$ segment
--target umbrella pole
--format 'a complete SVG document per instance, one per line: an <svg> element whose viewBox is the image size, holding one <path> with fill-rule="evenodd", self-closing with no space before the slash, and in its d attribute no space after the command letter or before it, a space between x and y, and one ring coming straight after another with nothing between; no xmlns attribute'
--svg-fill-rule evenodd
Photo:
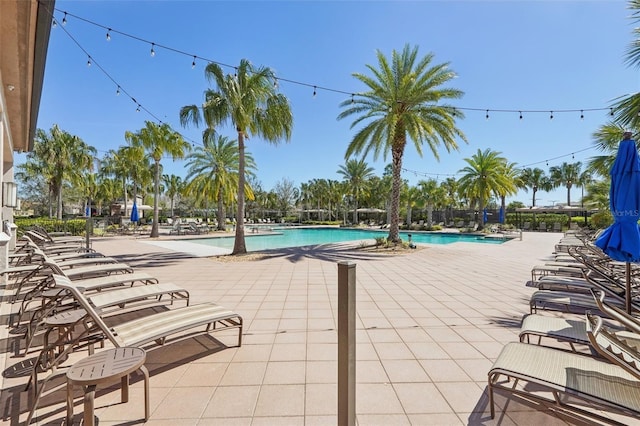
<svg viewBox="0 0 640 426"><path fill-rule="evenodd" d="M626 282L626 310L628 314L631 314L631 266L629 262L628 263L627 261L625 270Z"/></svg>

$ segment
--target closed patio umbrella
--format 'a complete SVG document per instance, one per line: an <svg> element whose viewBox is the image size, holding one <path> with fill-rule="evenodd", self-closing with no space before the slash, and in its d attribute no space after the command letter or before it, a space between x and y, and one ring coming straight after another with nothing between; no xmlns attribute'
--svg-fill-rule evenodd
<svg viewBox="0 0 640 426"><path fill-rule="evenodd" d="M139 215L137 205L134 201L134 203L131 211L131 215L130 218L131 222L136 223L139 221Z"/></svg>
<svg viewBox="0 0 640 426"><path fill-rule="evenodd" d="M499 223L504 224L505 220L505 214L504 209L501 205L499 212Z"/></svg>
<svg viewBox="0 0 640 426"><path fill-rule="evenodd" d="M631 132L625 132L623 139L620 143L617 156L611 169L610 207L614 218L614 223L603 231L602 235L594 243L603 250L613 260L626 262L626 311L631 314L631 291L630 262L640 262L640 229L637 224L640 217L640 160L635 143L631 138Z"/></svg>

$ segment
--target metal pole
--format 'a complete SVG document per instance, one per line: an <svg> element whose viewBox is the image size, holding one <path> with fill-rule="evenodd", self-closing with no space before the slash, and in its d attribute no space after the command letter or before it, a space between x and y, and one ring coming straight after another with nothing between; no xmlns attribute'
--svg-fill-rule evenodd
<svg viewBox="0 0 640 426"><path fill-rule="evenodd" d="M355 398L356 378L356 334L355 330L356 296L356 263L341 260L338 264L338 426L355 426L356 422Z"/></svg>

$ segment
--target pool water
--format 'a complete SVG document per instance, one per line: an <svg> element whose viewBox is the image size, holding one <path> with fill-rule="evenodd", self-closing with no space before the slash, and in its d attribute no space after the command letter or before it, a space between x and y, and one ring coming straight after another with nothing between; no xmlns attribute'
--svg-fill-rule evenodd
<svg viewBox="0 0 640 426"><path fill-rule="evenodd" d="M272 234L254 234L247 232L249 228L245 228L245 242L248 251L260 251L264 250L339 242L365 240L388 236L388 230L369 230L334 228L280 228L274 229ZM500 244L505 241L500 238L485 238L481 235L450 233L400 232L400 236L403 241L408 241L408 234L412 234L412 241L416 243L441 244L448 244L458 242L468 242L488 244ZM234 237L214 237L216 238L198 239L189 240L190 242L229 249L233 249Z"/></svg>

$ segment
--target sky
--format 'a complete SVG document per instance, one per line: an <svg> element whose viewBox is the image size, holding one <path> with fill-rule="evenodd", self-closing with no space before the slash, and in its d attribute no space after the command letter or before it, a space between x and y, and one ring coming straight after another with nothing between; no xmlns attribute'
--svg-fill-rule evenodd
<svg viewBox="0 0 640 426"><path fill-rule="evenodd" d="M598 154L591 135L610 120L609 107L616 98L639 90L638 71L625 65L625 53L632 40L633 23L625 0L585 1L257 1L57 1L53 13L59 24L52 29L37 127L47 130L54 124L97 148L99 157L126 144L123 134L143 128L146 120L168 122L195 146L201 145L203 128L181 127L178 119L180 107L201 103L209 85L204 76L206 61L216 61L228 72L243 59L272 68L281 80L277 89L289 98L295 120L291 140L274 145L256 137L247 141L247 149L256 160L258 180L266 191L285 179L298 184L321 178L343 180L337 171L345 162L345 150L358 128L351 128L352 118L338 120L341 102L366 89L352 73L368 74L367 65L377 65L376 51L389 55L407 44L419 47L420 56L433 53L433 64L447 63L458 76L447 85L465 92L462 98L449 102L466 113L457 123L469 142L458 141L459 151L448 152L440 146L438 162L426 145L421 158L411 142L404 151L402 177L414 185L421 179L434 178L440 181L456 174L478 150L493 149L521 167L549 168L565 162L586 161ZM537 193L537 206L566 202L566 188ZM164 173L187 176L185 161L163 160ZM379 176L392 159L390 155L365 158ZM531 204L531 194L522 191L507 200ZM219 129L221 135L236 139L235 129L230 126ZM580 189L572 190L572 201L580 198ZM16 163L24 162L25 154L17 156Z"/></svg>

